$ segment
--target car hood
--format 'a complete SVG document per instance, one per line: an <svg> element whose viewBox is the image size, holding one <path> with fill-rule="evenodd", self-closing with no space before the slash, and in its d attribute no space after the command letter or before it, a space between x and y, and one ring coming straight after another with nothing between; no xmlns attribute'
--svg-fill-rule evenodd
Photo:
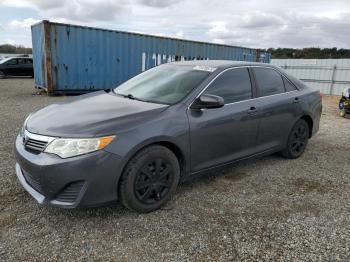
<svg viewBox="0 0 350 262"><path fill-rule="evenodd" d="M101 91L77 97L67 102L52 104L32 114L27 121L26 128L29 132L37 134L60 137L90 137L115 134L119 130L129 126L131 122L136 125L142 122L146 119L154 116L167 108L169 106L159 104L143 102L122 97L103 91Z"/></svg>

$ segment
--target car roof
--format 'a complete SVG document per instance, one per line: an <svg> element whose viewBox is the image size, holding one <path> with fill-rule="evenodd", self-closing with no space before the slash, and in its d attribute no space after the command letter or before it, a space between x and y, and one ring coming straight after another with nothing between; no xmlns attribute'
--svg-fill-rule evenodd
<svg viewBox="0 0 350 262"><path fill-rule="evenodd" d="M254 62L237 61L227 60L192 60L190 61L181 61L169 63L167 64L171 64L183 66L194 66L192 67L198 66L209 67L207 68L215 69L215 71L220 71L233 67L241 67L247 66L245 67L254 66L260 66L272 68L276 70L282 74L295 84L299 89L303 89L307 87L303 82L291 75L286 73L286 72L279 67L272 65L273 64Z"/></svg>
<svg viewBox="0 0 350 262"><path fill-rule="evenodd" d="M223 69L231 67L244 66L266 66L274 68L276 68L276 67L270 64L254 62L237 61L227 60L192 60L190 61L182 61L174 62L170 63L173 64L185 66L203 66L217 68Z"/></svg>
<svg viewBox="0 0 350 262"><path fill-rule="evenodd" d="M33 60L32 57L24 57L20 56L17 56L13 57L8 57L1 59L0 60L0 64L1 64L13 59L28 59Z"/></svg>

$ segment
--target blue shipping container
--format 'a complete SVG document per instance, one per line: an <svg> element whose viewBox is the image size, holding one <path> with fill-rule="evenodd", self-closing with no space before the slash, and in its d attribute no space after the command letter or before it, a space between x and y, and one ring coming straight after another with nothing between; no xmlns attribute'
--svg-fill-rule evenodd
<svg viewBox="0 0 350 262"><path fill-rule="evenodd" d="M64 93L81 93L111 88L116 86L139 73L160 64L180 60L199 60L208 59L254 61L269 63L271 54L263 51L254 49L186 40L109 30L43 21L32 26L32 36L35 82L35 86L47 89L49 94Z"/></svg>

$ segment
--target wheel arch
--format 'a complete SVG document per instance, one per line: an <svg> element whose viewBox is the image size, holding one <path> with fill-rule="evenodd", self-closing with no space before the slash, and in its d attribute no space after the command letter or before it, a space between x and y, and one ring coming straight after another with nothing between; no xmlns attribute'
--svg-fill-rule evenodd
<svg viewBox="0 0 350 262"><path fill-rule="evenodd" d="M314 125L312 117L309 115L304 115L301 117L299 118L303 120L308 124L309 128L309 138L311 138L313 133L313 123Z"/></svg>
<svg viewBox="0 0 350 262"><path fill-rule="evenodd" d="M182 149L174 142L170 140L166 139L161 139L157 140L152 140L142 144L143 145L139 145L132 150L131 150L122 166L121 173L122 174L129 163L136 154L137 154L142 150L148 147L155 145L159 145L164 147L170 150L175 155L179 162L180 168L180 179L181 179L188 173L188 169L189 167L188 162L189 162L183 149ZM118 185L120 182L120 177L117 182Z"/></svg>
<svg viewBox="0 0 350 262"><path fill-rule="evenodd" d="M160 145L165 147L172 151L177 158L179 162L180 168L180 177L184 177L183 176L186 172L186 164L187 162L183 152L175 143L167 141L161 141L148 145Z"/></svg>

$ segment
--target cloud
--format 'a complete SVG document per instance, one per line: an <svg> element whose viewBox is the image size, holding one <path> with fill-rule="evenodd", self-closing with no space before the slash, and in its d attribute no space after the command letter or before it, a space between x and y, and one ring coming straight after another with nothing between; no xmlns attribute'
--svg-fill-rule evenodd
<svg viewBox="0 0 350 262"><path fill-rule="evenodd" d="M183 31L179 31L175 33L175 37L178 38L184 38L184 36L185 36Z"/></svg>
<svg viewBox="0 0 350 262"><path fill-rule="evenodd" d="M48 1L36 0L32 0L30 1L25 1L27 2L33 6L34 6L42 10L45 10L58 8L64 6L66 3L67 5L67 0L52 0ZM25 0L21 0L23 1ZM74 2L73 0L72 2Z"/></svg>
<svg viewBox="0 0 350 262"><path fill-rule="evenodd" d="M170 6L175 4L181 2L181 0L139 0L135 2L138 3L148 6L162 8Z"/></svg>
<svg viewBox="0 0 350 262"><path fill-rule="evenodd" d="M25 28L29 29L31 25L32 25L40 21L40 20L35 19L31 18L26 18L21 21L17 20L12 20L9 24L10 27L17 28Z"/></svg>
<svg viewBox="0 0 350 262"><path fill-rule="evenodd" d="M44 9L53 8L64 5L66 1L66 0L59 1L57 0L52 0L48 1L44 0L0 0L0 4L7 6L18 7L33 7L31 8L37 7L40 9Z"/></svg>
<svg viewBox="0 0 350 262"><path fill-rule="evenodd" d="M208 38L216 42L237 45L245 45L253 47L302 47L309 46L332 47L334 46L350 48L350 35L345 33L349 30L350 24L350 12L346 13L339 13L335 16L323 16L290 12L282 12L279 14L256 12L248 12L240 17L233 17L225 21L221 21L212 23L210 28L207 33Z"/></svg>
<svg viewBox="0 0 350 262"><path fill-rule="evenodd" d="M17 45L17 42L13 39L5 39L4 42L4 44Z"/></svg>
<svg viewBox="0 0 350 262"><path fill-rule="evenodd" d="M236 37L237 37L237 32L228 29L229 27L228 22L221 21L217 21L212 23L212 26L207 33L208 34L210 38L215 39L221 43L225 43L225 39L230 39Z"/></svg>
<svg viewBox="0 0 350 262"><path fill-rule="evenodd" d="M283 18L275 14L267 13L256 11L249 13L243 15L241 23L243 28L251 29L260 28L266 28L268 27L282 25L283 23Z"/></svg>
<svg viewBox="0 0 350 262"><path fill-rule="evenodd" d="M124 0L115 1L111 0L102 0L98 1L90 0L53 0L49 1L37 0L15 0L11 1L7 0L3 0L4 5L19 7L30 7L38 11L41 16L45 19L48 19L56 21L63 18L67 21L89 22L96 21L112 21L120 13L128 11L128 1Z"/></svg>
<svg viewBox="0 0 350 262"><path fill-rule="evenodd" d="M134 31L165 36L178 37L187 39L258 48L279 47L304 47L309 46L332 47L341 47L350 48L350 34L348 34L350 26L350 9L349 0L333 0L331 5L328 0L293 0L293 2L276 0L248 0L244 1L200 0L104 0L97 1L92 0L0 0L0 5L12 6L18 8L25 7L33 9L38 13L38 17L29 15L34 18L40 18L55 21L128 31ZM22 16L18 17L14 16L8 30L16 30L28 26ZM11 38L16 34L12 33Z"/></svg>

